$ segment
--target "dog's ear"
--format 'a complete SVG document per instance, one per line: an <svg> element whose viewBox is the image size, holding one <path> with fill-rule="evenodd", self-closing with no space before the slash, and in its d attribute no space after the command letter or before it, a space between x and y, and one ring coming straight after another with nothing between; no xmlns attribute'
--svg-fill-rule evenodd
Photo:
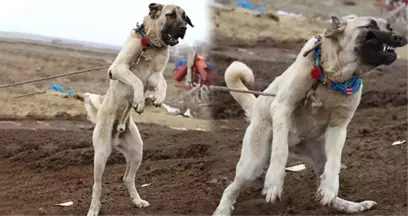
<svg viewBox="0 0 408 216"><path fill-rule="evenodd" d="M154 19L159 16L161 11L163 7L163 5L161 4L156 3L152 3L150 4L149 5L149 14L152 19Z"/></svg>
<svg viewBox="0 0 408 216"><path fill-rule="evenodd" d="M192 27L194 27L194 26L191 21L189 17L186 15L185 14L185 19L186 23Z"/></svg>
<svg viewBox="0 0 408 216"><path fill-rule="evenodd" d="M338 38L339 35L342 34L345 28L346 24L345 22L339 20L341 19L337 18L339 17L333 16L331 18L331 23L325 31L324 33L324 37L329 38L335 39Z"/></svg>

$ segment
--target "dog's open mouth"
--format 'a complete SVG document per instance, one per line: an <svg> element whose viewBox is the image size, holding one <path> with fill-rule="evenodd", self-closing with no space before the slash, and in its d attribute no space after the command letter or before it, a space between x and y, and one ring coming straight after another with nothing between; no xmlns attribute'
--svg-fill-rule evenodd
<svg viewBox="0 0 408 216"><path fill-rule="evenodd" d="M391 32L376 30L371 30L366 33L361 45L358 49L363 62L367 64L376 66L384 64L388 65L392 63L396 60L397 56L395 49L404 45L404 38L399 38Z"/></svg>
<svg viewBox="0 0 408 216"><path fill-rule="evenodd" d="M366 35L365 41L366 39L366 43L371 44L377 48L377 51L379 51L391 53L395 53L395 51L396 47L393 46L386 43L385 43L378 38L370 31Z"/></svg>
<svg viewBox="0 0 408 216"><path fill-rule="evenodd" d="M386 52L394 52L395 51L395 47L391 47L386 44L382 44L383 48L383 51Z"/></svg>
<svg viewBox="0 0 408 216"><path fill-rule="evenodd" d="M168 45L173 46L179 43L178 38L179 37L175 37L169 33L163 33L163 36L162 36L164 40L164 42Z"/></svg>

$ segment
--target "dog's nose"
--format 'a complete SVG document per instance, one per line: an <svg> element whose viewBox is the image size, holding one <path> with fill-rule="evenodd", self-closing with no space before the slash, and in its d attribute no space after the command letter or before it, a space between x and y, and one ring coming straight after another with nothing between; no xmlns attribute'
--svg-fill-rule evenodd
<svg viewBox="0 0 408 216"><path fill-rule="evenodd" d="M398 34L394 34L393 36L392 34L392 38L393 44L394 42L397 46L401 47L405 46L408 42L407 38L405 36Z"/></svg>

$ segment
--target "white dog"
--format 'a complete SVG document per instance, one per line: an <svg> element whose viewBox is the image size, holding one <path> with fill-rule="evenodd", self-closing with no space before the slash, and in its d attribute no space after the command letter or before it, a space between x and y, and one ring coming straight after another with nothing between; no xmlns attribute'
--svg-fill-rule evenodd
<svg viewBox="0 0 408 216"><path fill-rule="evenodd" d="M273 81L264 92L275 94L276 97L261 96L257 98L253 95L230 92L234 99L241 105L251 122L244 135L241 156L237 165L235 179L225 190L214 215L230 215L237 197L242 189L258 177L262 173L264 165L270 160L269 167L266 174L263 192L268 203L272 203L281 198L287 160L290 152L307 163L313 166L319 181L317 196L322 205L328 205L337 210L350 213L363 211L371 208L377 204L373 201L353 202L338 197L342 150L346 139L347 127L359 104L362 92L362 75L380 65L389 64L395 61L397 57L393 47L400 47L407 44L407 38L393 31L385 20L372 17L360 17L342 21L332 16L332 23L319 37L311 39L305 44L295 61L287 70ZM225 75L226 84L230 88L247 90L241 79L248 83L252 83L254 79L252 71L243 63L235 61L227 69ZM320 102L320 107L311 107L314 102L307 100L312 96ZM310 50L315 51L314 55L308 54ZM320 46L314 44L320 41Z"/></svg>
<svg viewBox="0 0 408 216"><path fill-rule="evenodd" d="M113 148L121 152L126 157L127 167L123 179L133 202L138 208L149 206L149 203L141 198L136 189L134 180L142 159L143 143L137 127L133 121L130 113L133 107L137 113L141 114L144 108L145 96L152 100L153 105L160 106L166 96L167 84L162 74L169 59L169 47L177 44L179 38L184 38L188 24L193 27L191 21L183 9L175 5L165 5L153 3L149 5L149 15L145 16L142 26L132 31L125 44L108 70L110 85L106 95L85 94L85 106L89 119L96 124L93 132L94 160L94 180L91 204L87 216L95 216L99 214L101 205L100 200L102 187L101 182L106 163Z"/></svg>

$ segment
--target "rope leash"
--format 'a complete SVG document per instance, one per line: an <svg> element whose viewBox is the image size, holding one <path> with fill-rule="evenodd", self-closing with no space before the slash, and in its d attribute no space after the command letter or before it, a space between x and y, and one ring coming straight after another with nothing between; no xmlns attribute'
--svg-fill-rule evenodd
<svg viewBox="0 0 408 216"><path fill-rule="evenodd" d="M202 86L195 84L194 88L185 93L185 94L189 94L193 93L198 90L199 90L197 97L194 98L199 101L208 100L208 95L213 91L236 92L241 93L245 93L257 95L268 96L274 97L277 95L274 94L258 91L247 90L233 89L223 86L218 86L212 85L206 86L204 85ZM33 83L63 77L86 73L103 69L106 69L110 67L110 65L106 65L108 66L103 66L94 68L81 70L72 72L59 74L47 77L42 78L23 81L15 83L0 85L0 89L13 87L31 83Z"/></svg>
<svg viewBox="0 0 408 216"><path fill-rule="evenodd" d="M200 85L196 83L192 83L193 87L189 91L185 92L180 95L180 99L185 98L188 96L194 101L198 103L208 103L211 93L215 91L232 92L244 93L265 96L274 97L277 95L275 94L258 91L248 90L234 89L223 86L208 85Z"/></svg>
<svg viewBox="0 0 408 216"><path fill-rule="evenodd" d="M110 65L107 66L103 66L95 68L82 70L73 72L66 73L60 74L55 75L47 77L37 79L29 80L24 81L10 84L0 85L0 89L5 88L7 88L21 85L38 82L53 79L68 76L85 73L98 70L110 68Z"/></svg>

